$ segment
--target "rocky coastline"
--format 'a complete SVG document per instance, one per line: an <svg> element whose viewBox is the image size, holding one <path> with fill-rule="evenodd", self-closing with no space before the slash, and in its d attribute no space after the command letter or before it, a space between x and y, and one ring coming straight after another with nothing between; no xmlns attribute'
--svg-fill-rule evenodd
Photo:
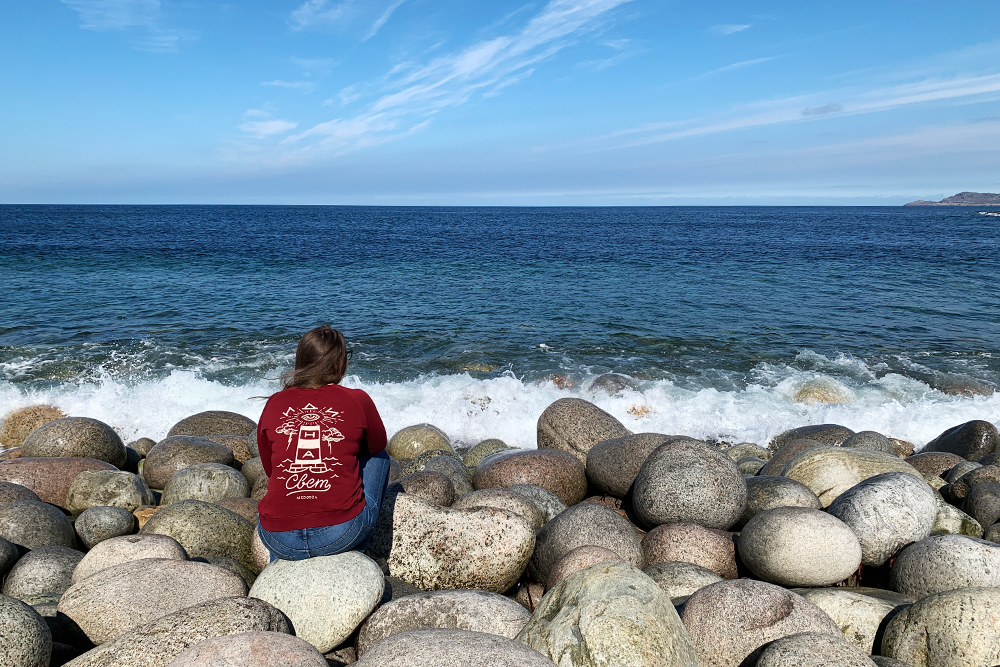
<svg viewBox="0 0 1000 667"><path fill-rule="evenodd" d="M1000 194L992 193L961 192L957 194L943 199L939 201L928 201L922 199L904 204L904 206L1000 206Z"/></svg>
<svg viewBox="0 0 1000 667"><path fill-rule="evenodd" d="M891 435L827 424L791 428L766 444L708 442L678 434L632 433L614 417L583 399L563 398L549 405L537 420L537 450L515 449L494 438L467 448L454 446L447 434L430 424L408 426L391 437L392 474L385 504L368 551L271 564L256 531L257 504L267 490L252 419L216 410L185 417L159 439L142 438L126 445L108 424L43 405L17 410L0 421L0 664L9 667L373 667L467 665L486 667L900 667L979 667L1000 664L1000 434L990 421L976 420L951 427L920 449Z"/></svg>

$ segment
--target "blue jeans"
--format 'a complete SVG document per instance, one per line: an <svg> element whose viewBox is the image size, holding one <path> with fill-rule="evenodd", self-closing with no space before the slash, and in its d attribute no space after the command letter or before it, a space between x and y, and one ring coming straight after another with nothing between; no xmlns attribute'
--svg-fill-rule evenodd
<svg viewBox="0 0 1000 667"><path fill-rule="evenodd" d="M364 550L369 542L380 511L388 480L390 465L388 454L384 451L369 458L359 458L359 466L366 505L360 514L347 522L335 525L287 531L271 532L258 525L261 540L270 552L270 562L280 559L287 560L300 560L317 556L337 554L356 549Z"/></svg>

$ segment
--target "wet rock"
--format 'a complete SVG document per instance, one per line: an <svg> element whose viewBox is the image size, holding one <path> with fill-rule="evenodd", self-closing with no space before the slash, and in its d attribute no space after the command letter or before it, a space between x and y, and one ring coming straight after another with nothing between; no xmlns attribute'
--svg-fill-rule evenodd
<svg viewBox="0 0 1000 667"><path fill-rule="evenodd" d="M915 445L913 443L899 439L890 437L889 440L893 447L895 455L901 458L906 458L914 454Z"/></svg>
<svg viewBox="0 0 1000 667"><path fill-rule="evenodd" d="M948 503L939 496L935 496L936 510L935 522L931 534L945 534L964 535L977 538L983 537L983 527L973 518Z"/></svg>
<svg viewBox="0 0 1000 667"><path fill-rule="evenodd" d="M28 550L50 545L72 548L76 546L75 534L71 521L57 508L44 502L29 500L19 500L7 504L0 509L0 537Z"/></svg>
<svg viewBox="0 0 1000 667"><path fill-rule="evenodd" d="M218 463L228 466L234 463L233 453L229 448L203 438L184 435L175 435L162 440L151 449L144 460L142 475L152 489L164 489L172 476L182 469L201 463Z"/></svg>
<svg viewBox="0 0 1000 667"><path fill-rule="evenodd" d="M781 475L784 466L796 456L804 451L812 448L825 446L823 444L811 439L798 439L790 442L774 452L772 456L758 474L762 476L777 476Z"/></svg>
<svg viewBox="0 0 1000 667"><path fill-rule="evenodd" d="M965 588L940 593L925 597L896 615L887 625L881 647L881 654L915 667L958 667L1000 664L1000 588Z"/></svg>
<svg viewBox="0 0 1000 667"><path fill-rule="evenodd" d="M603 547L617 554L624 560L639 568L644 566L642 547L638 536L628 520L605 506L593 503L583 503L571 507L544 525L537 535L537 542L529 567L529 573L534 581L544 582L548 580L554 566L571 550L581 546L592 545Z"/></svg>
<svg viewBox="0 0 1000 667"><path fill-rule="evenodd" d="M904 547L927 537L931 534L937 514L937 506L935 494L929 485L920 478L907 473L891 472L869 478L841 494L828 508L828 513L846 523L859 539L862 552L862 563L867 566L880 566L894 556Z"/></svg>
<svg viewBox="0 0 1000 667"><path fill-rule="evenodd" d="M568 508L566 503L552 492L538 486L530 484L519 484L506 487L505 490L525 498L532 502L543 514L546 523Z"/></svg>
<svg viewBox="0 0 1000 667"><path fill-rule="evenodd" d="M211 435L207 436L202 436L206 439L229 448L233 453L234 459L241 464L249 460L258 456L257 452L252 452L249 445L247 436L235 435Z"/></svg>
<svg viewBox="0 0 1000 667"><path fill-rule="evenodd" d="M723 580L723 578L713 571L692 563L680 561L669 561L657 563L645 569L644 573L651 577L670 598L675 605L680 601L685 600L696 591Z"/></svg>
<svg viewBox="0 0 1000 667"><path fill-rule="evenodd" d="M517 639L563 665L590 667L618 665L627 666L660 666L695 667L699 664L695 650L669 598L654 581L633 566L626 563L596 565L569 576L546 594Z"/></svg>
<svg viewBox="0 0 1000 667"><path fill-rule="evenodd" d="M1000 520L1000 483L994 482L983 482L972 487L962 506L963 510L974 518L982 527L990 526Z"/></svg>
<svg viewBox="0 0 1000 667"><path fill-rule="evenodd" d="M849 436L841 445L842 447L859 449L880 452L896 456L896 452L892 443L886 436L874 431L862 431Z"/></svg>
<svg viewBox="0 0 1000 667"><path fill-rule="evenodd" d="M644 461L633 486L633 506L637 516L648 526L682 522L695 523L711 528L727 529L736 523L745 509L747 490L746 482L736 466L728 457L703 445L689 441L675 441L660 446Z"/></svg>
<svg viewBox="0 0 1000 667"><path fill-rule="evenodd" d="M0 663L7 667L49 667L52 650L52 638L50 630L45 622L34 609L19 600L0 594Z"/></svg>
<svg viewBox="0 0 1000 667"><path fill-rule="evenodd" d="M1000 465L1000 452L995 452L985 456L977 461L982 465Z"/></svg>
<svg viewBox="0 0 1000 667"><path fill-rule="evenodd" d="M392 635L407 631L430 629L454 629L486 633L513 639L524 628L531 616L530 612L516 602L500 595L483 591L459 590L444 590L431 592L423 592L398 599L381 607L366 620L359 631L357 642L357 655L362 656L376 643Z"/></svg>
<svg viewBox="0 0 1000 667"><path fill-rule="evenodd" d="M230 558L240 563L252 571L258 571L250 549L255 526L237 514L217 505L195 500L186 500L174 503L160 510L148 520L141 530L141 534L162 534L173 538L182 545L191 558L214 556Z"/></svg>
<svg viewBox="0 0 1000 667"><path fill-rule="evenodd" d="M71 583L74 584L91 575L108 568L143 559L176 560L188 560L188 554L177 541L168 536L155 534L140 534L110 538L101 542L91 549L77 565L72 575Z"/></svg>
<svg viewBox="0 0 1000 667"><path fill-rule="evenodd" d="M581 463L585 464L588 451L599 442L628 435L631 433L615 418L595 405L582 399L572 398L562 398L549 405L540 416L537 423L537 445L539 449L554 449L568 452L574 455Z"/></svg>
<svg viewBox="0 0 1000 667"><path fill-rule="evenodd" d="M425 451L433 449L441 449L449 451L454 451L449 438L445 432L437 427L430 424L419 424L403 428L391 437L386 448L388 453L392 458L403 461L412 459Z"/></svg>
<svg viewBox="0 0 1000 667"><path fill-rule="evenodd" d="M238 498L225 498L214 503L236 513L248 520L252 524L256 525L258 521L258 502L248 498L236 497Z"/></svg>
<svg viewBox="0 0 1000 667"><path fill-rule="evenodd" d="M478 443L469 450L464 456L463 461L465 465L474 468L478 466L485 457L498 452L514 449L499 439L486 439Z"/></svg>
<svg viewBox="0 0 1000 667"><path fill-rule="evenodd" d="M775 585L748 579L736 579L709 585L692 594L682 609L681 618L698 654L702 666L735 667L754 662L743 662L761 647L777 639L802 632L820 632L844 640L840 629L826 613L800 596Z"/></svg>
<svg viewBox="0 0 1000 667"><path fill-rule="evenodd" d="M437 509L419 498L401 492L395 499L392 508L387 500L382 513L391 516L391 545L388 550L389 573L424 590L447 589L480 589L500 593L510 588L522 574L535 546L535 531L523 518L506 510L493 508L453 509ZM386 541L384 523L381 531L378 525L371 544L377 551Z"/></svg>
<svg viewBox="0 0 1000 667"><path fill-rule="evenodd" d="M951 484L947 492L951 499L957 502L965 499L972 488L979 484L990 482L1000 482L1000 466L992 465L987 465L978 467L968 471Z"/></svg>
<svg viewBox="0 0 1000 667"><path fill-rule="evenodd" d="M45 595L61 595L70 585L72 573L78 563L85 556L82 552L59 546L44 546L33 550L24 555L11 570L3 584L2 594L25 601L35 597Z"/></svg>
<svg viewBox="0 0 1000 667"><path fill-rule="evenodd" d="M259 631L234 635L226 635L206 640L187 649L168 663L166 667L327 667L328 663L323 655L310 644L295 636L276 632Z"/></svg>
<svg viewBox="0 0 1000 667"><path fill-rule="evenodd" d="M256 430L257 426L254 421L240 414L224 411L206 411L185 418L175 424L168 433L168 437L175 436L188 436L203 437L225 435L234 435L247 436Z"/></svg>
<svg viewBox="0 0 1000 667"><path fill-rule="evenodd" d="M27 436L34 430L47 423L66 417L65 413L59 408L48 405L36 405L17 409L5 415L0 424L0 449L20 447Z"/></svg>
<svg viewBox="0 0 1000 667"><path fill-rule="evenodd" d="M1000 545L970 537L955 535L933 535L904 549L895 560L890 573L890 584L893 589L918 600L944 591L975 586L1000 586Z"/></svg>
<svg viewBox="0 0 1000 667"><path fill-rule="evenodd" d="M965 460L965 459L955 454L944 452L922 452L908 457L904 460L924 475L930 475L941 476L946 472Z"/></svg>
<svg viewBox="0 0 1000 667"><path fill-rule="evenodd" d="M227 597L191 606L144 624L86 653L67 665L67 667L157 667L165 665L186 649L214 637L258 631L291 632L283 613L262 600L243 597Z"/></svg>
<svg viewBox="0 0 1000 667"><path fill-rule="evenodd" d="M893 455L856 449L837 447L821 447L807 450L799 454L787 464L782 472L783 476L801 482L815 493L824 507L830 506L834 499L852 487L869 478L886 472L902 472L914 475L919 479L923 478L916 469Z"/></svg>
<svg viewBox="0 0 1000 667"><path fill-rule="evenodd" d="M40 500L36 493L24 486L10 482L0 482L0 507L16 500Z"/></svg>
<svg viewBox="0 0 1000 667"><path fill-rule="evenodd" d="M21 458L0 462L0 481L12 482L25 487L37 494L41 501L57 506L65 508L70 487L77 476L82 472L90 470L117 470L112 464L94 459L73 457L65 458L41 457Z"/></svg>
<svg viewBox="0 0 1000 667"><path fill-rule="evenodd" d="M516 485L527 484L539 486L550 491L568 505L573 505L579 502L586 496L587 484L585 469L576 456L557 449L544 450L519 450L496 453L484 459L477 468L472 484L476 489L493 488L504 488Z"/></svg>
<svg viewBox="0 0 1000 667"><path fill-rule="evenodd" d="M259 476L264 475L263 465L261 459L258 457L249 460L243 464L240 471L247 480L252 489Z"/></svg>
<svg viewBox="0 0 1000 667"><path fill-rule="evenodd" d="M942 475L949 484L958 481L962 476L971 471L978 468L983 467L981 463L969 461L963 461Z"/></svg>
<svg viewBox="0 0 1000 667"><path fill-rule="evenodd" d="M558 560L552 568L546 584L546 589L551 589L568 576L576 572L600 563L606 563L625 562L621 556L607 548L593 545L584 545L570 550Z"/></svg>
<svg viewBox="0 0 1000 667"><path fill-rule="evenodd" d="M862 553L858 539L850 528L838 519L821 511L796 507L785 507L768 510L757 515L749 521L741 532L738 544L740 556L744 564L755 574L766 581L785 586L826 586L842 581L855 572L861 563Z"/></svg>
<svg viewBox="0 0 1000 667"><path fill-rule="evenodd" d="M675 439L671 436L653 433L640 433L598 442L588 451L586 459L586 470L587 478L594 487L603 493L622 498L628 493L642 465L651 453L661 445Z"/></svg>
<svg viewBox="0 0 1000 667"><path fill-rule="evenodd" d="M742 525L761 512L778 507L803 507L811 509L821 509L821 504L817 496L805 485L789 478L777 476L757 476L746 479L747 491L747 504L737 524Z"/></svg>
<svg viewBox="0 0 1000 667"><path fill-rule="evenodd" d="M924 452L949 452L971 461L976 461L989 454L997 452L1000 448L1000 436L996 427L989 422L981 420L973 420L946 430L924 448Z"/></svg>
<svg viewBox="0 0 1000 667"><path fill-rule="evenodd" d="M755 667L801 667L805 665L812 667L872 667L876 664L864 653L845 641L827 634L808 632L783 637L767 645L760 655Z"/></svg>
<svg viewBox="0 0 1000 667"><path fill-rule="evenodd" d="M22 457L81 457L101 460L118 467L123 466L126 458L125 446L121 439L111 427L95 419L83 417L67 417L44 424L33 431L25 438L22 447Z"/></svg>
<svg viewBox="0 0 1000 667"><path fill-rule="evenodd" d="M767 462L761 459L754 457L743 457L736 462L740 472L746 476L749 475L757 475L763 468Z"/></svg>
<svg viewBox="0 0 1000 667"><path fill-rule="evenodd" d="M57 610L74 621L95 644L101 644L114 639L123 633L172 613L210 600L247 594L246 584L239 576L223 568L200 562L173 559L142 559L108 567L76 581L63 595Z"/></svg>
<svg viewBox="0 0 1000 667"><path fill-rule="evenodd" d="M616 373L605 373L594 379L588 390L593 393L603 392L611 396L616 396L625 391L639 392L641 389L639 383L631 377Z"/></svg>
<svg viewBox="0 0 1000 667"><path fill-rule="evenodd" d="M463 630L441 629L413 630L392 635L377 643L356 663L357 667L440 667L444 665L475 665L479 667L554 667L552 661L520 642L496 635Z"/></svg>
<svg viewBox="0 0 1000 667"><path fill-rule="evenodd" d="M679 523L660 526L647 533L642 540L642 547L647 567L659 563L673 561L681 561L695 564L711 570L726 579L732 579L737 577L734 542L730 533L689 523Z"/></svg>
<svg viewBox="0 0 1000 667"><path fill-rule="evenodd" d="M316 557L298 561L277 560L263 569L250 592L250 597L264 600L283 612L290 620L297 636L307 641L323 653L330 651L345 641L373 610L382 597L384 582L382 572L376 563L359 552L350 551L342 554Z"/></svg>
<svg viewBox="0 0 1000 667"><path fill-rule="evenodd" d="M452 505L452 509L466 509L478 507L491 507L507 510L525 519L536 533L547 521L541 510L530 500L507 489L483 489L466 494Z"/></svg>
<svg viewBox="0 0 1000 667"><path fill-rule="evenodd" d="M161 504L166 505L185 500L200 500L206 502L215 502L224 498L249 497L251 488L247 480L241 473L229 466L219 463L198 463L177 471L167 483L163 490Z"/></svg>
<svg viewBox="0 0 1000 667"><path fill-rule="evenodd" d="M872 596L837 588L799 589L797 593L826 612L839 626L848 642L867 655L878 651L880 647L875 645L883 620L895 610L898 605Z"/></svg>
<svg viewBox="0 0 1000 667"><path fill-rule="evenodd" d="M91 549L100 542L110 538L133 534L137 529L137 521L133 514L127 510L119 507L105 506L96 506L85 511L78 517L74 525L75 529L80 540L87 549Z"/></svg>
<svg viewBox="0 0 1000 667"><path fill-rule="evenodd" d="M101 506L112 506L122 508L131 513L140 507L156 504L155 497L143 478L133 473L109 470L97 470L80 472L73 481L67 494L66 509L76 515L92 507Z"/></svg>
<svg viewBox="0 0 1000 667"><path fill-rule="evenodd" d="M156 443L157 442L147 437L142 437L127 444L127 447L131 447L135 450L144 458Z"/></svg>
<svg viewBox="0 0 1000 667"><path fill-rule="evenodd" d="M434 507L442 508L451 506L455 498L455 486L447 476L437 472L423 471L404 476L389 486L389 493L397 493L401 491L424 500Z"/></svg>
<svg viewBox="0 0 1000 667"><path fill-rule="evenodd" d="M854 434L852 430L839 425L829 424L820 424L794 428L786 431L773 438L768 445L769 450L776 452L786 445L796 440L809 439L828 446L839 446L849 437Z"/></svg>

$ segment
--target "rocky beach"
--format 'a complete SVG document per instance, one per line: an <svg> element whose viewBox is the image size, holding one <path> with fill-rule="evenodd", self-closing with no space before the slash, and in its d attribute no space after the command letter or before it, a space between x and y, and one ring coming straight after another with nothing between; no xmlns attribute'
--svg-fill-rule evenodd
<svg viewBox="0 0 1000 667"><path fill-rule="evenodd" d="M256 505L267 489L251 418L220 410L199 413L127 444L109 424L42 405L17 409L0 422L0 572L0 664L10 667L304 667L334 665L430 667L440 665L599 667L850 666L983 667L1000 663L1000 442L995 425L982 419L957 424L925 444L832 424L808 425L782 432L766 443L707 441L679 434L633 433L616 418L587 400L562 397L537 416L537 448L515 448L495 438L462 447L433 424L416 424L398 430L387 445L393 468L385 505L368 551L271 564L256 531Z"/></svg>

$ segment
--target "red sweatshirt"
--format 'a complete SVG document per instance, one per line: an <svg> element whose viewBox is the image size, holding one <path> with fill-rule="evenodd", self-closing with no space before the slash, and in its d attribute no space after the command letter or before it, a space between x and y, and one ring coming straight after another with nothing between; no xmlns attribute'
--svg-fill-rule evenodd
<svg viewBox="0 0 1000 667"><path fill-rule="evenodd" d="M377 454L386 447L386 435L383 423L372 400L364 391L333 384L314 389L289 388L275 394L267 401L258 425L257 440L263 467L269 478L267 491L258 508L261 526L272 532L336 525L354 519L366 505L359 470L358 457Z"/></svg>

